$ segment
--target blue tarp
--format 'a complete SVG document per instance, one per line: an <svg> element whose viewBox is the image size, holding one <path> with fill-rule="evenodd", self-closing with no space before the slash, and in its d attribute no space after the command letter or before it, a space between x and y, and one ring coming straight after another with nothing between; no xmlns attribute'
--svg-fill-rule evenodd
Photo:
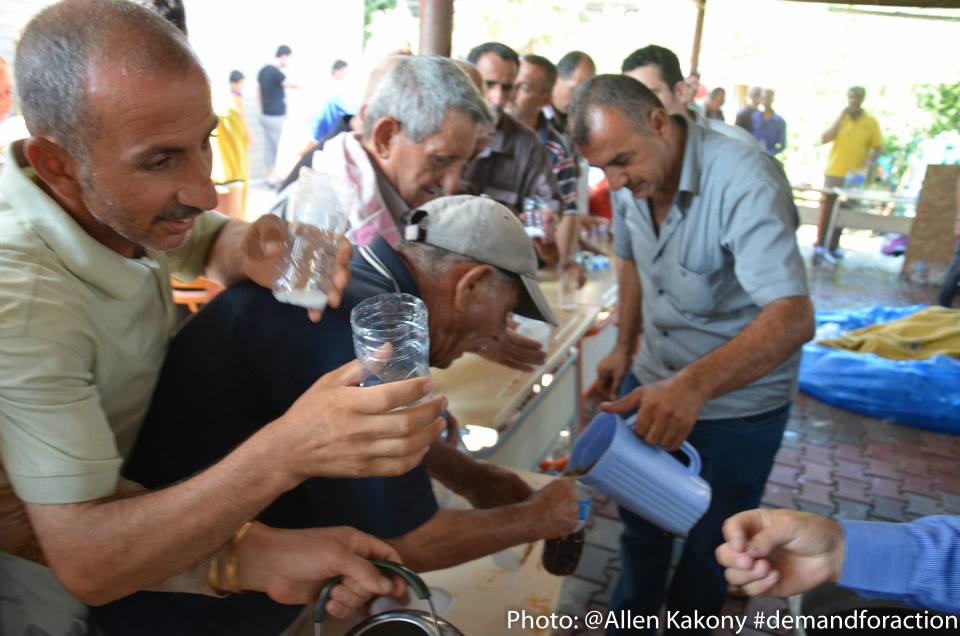
<svg viewBox="0 0 960 636"><path fill-rule="evenodd" d="M879 419L888 419L904 424L934 431L960 434L960 360L942 355L923 360L892 360L868 353L856 353L811 343L804 346L799 379L800 390L831 405ZM906 307L877 307L852 311L818 312L816 318L818 329L833 322L843 332L881 322L886 322L912 315L925 306L917 305Z"/></svg>

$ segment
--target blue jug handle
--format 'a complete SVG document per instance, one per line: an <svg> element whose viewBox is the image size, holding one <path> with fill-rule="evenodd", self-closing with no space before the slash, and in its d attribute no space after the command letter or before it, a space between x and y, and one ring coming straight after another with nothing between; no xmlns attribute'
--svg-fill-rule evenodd
<svg viewBox="0 0 960 636"><path fill-rule="evenodd" d="M702 464L700 456L697 450L690 443L685 441L681 445L680 450L686 454L690 461L687 467L690 474L699 476L701 470ZM627 418L621 420L633 431L636 420L637 414L634 414Z"/></svg>
<svg viewBox="0 0 960 636"><path fill-rule="evenodd" d="M689 460L688 470L691 475L699 476L701 469L702 462L698 451L690 443L685 441L681 445L680 450L682 451L688 456Z"/></svg>

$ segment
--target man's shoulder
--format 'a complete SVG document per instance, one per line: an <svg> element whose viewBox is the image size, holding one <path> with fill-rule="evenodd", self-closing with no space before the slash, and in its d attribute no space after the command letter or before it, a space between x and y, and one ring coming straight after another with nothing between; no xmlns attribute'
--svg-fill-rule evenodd
<svg viewBox="0 0 960 636"><path fill-rule="evenodd" d="M751 136L751 143L746 143L739 138L710 129L704 132L701 155L701 178L722 180L724 187L737 188L748 188L759 181L772 181L780 185L787 186L786 178L778 162L767 154ZM748 135L743 129L739 129Z"/></svg>
<svg viewBox="0 0 960 636"><path fill-rule="evenodd" d="M720 120L714 119L706 119L706 128L711 131L727 138L732 139L753 148L760 149L759 143L751 133L743 128L738 126L728 124ZM754 115L759 114L758 110Z"/></svg>
<svg viewBox="0 0 960 636"><path fill-rule="evenodd" d="M13 305L21 306L34 300L39 296L55 297L66 306L75 295L76 278L64 265L57 255L28 222L13 208L0 201L0 306L0 316L5 316ZM6 322L0 317L0 323Z"/></svg>
<svg viewBox="0 0 960 636"><path fill-rule="evenodd" d="M501 126L504 136L525 144L540 146L540 140L537 133L508 114L505 113L501 115L503 121Z"/></svg>

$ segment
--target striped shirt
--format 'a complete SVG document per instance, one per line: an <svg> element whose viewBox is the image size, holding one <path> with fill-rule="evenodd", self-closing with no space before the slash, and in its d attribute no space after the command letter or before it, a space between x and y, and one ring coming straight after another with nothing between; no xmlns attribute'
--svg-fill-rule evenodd
<svg viewBox="0 0 960 636"><path fill-rule="evenodd" d="M552 170L562 196L561 203L561 214L565 216L582 213L577 206L577 187L579 172L575 153L568 141L555 127L552 121L540 113L536 133L546 149Z"/></svg>
<svg viewBox="0 0 960 636"><path fill-rule="evenodd" d="M894 523L855 521L841 521L845 537L844 562L839 584L865 596L890 599L954 614L960 613L960 516L927 516L908 523Z"/></svg>

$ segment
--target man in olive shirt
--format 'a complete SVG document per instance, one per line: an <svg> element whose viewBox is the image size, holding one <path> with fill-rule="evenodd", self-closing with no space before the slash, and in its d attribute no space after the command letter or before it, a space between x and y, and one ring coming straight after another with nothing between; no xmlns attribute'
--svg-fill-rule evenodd
<svg viewBox="0 0 960 636"><path fill-rule="evenodd" d="M757 506L782 437L796 385L801 345L813 335L813 315L795 235L798 219L787 181L777 162L759 149L698 126L681 115L669 115L654 93L632 77L607 75L591 79L576 93L572 110L573 138L584 157L604 171L614 192L614 245L617 258L620 321L617 346L598 366L599 381L617 401L601 405L606 410L623 413L638 409L635 431L649 443L673 451L687 439L702 456L702 476L712 485L711 507L689 533L669 589L665 589L673 537L622 508L625 529L621 539L623 569L610 609L631 610L636 615L656 615L665 594L668 609L688 616L718 614L727 590L722 570L712 553L722 541L721 524L731 514Z"/></svg>
<svg viewBox="0 0 960 636"><path fill-rule="evenodd" d="M155 13L131 3L96 0L68 0L43 10L24 30L16 55L17 84L30 137L13 143L0 183L0 568L0 633L87 633L84 603L100 604L145 588L213 594L204 561L219 552L239 528L278 496L312 475L400 475L416 465L444 425L442 397L395 413L394 407L418 400L431 390L426 380L362 389L347 385L359 378L358 369L346 368L320 379L281 417L218 464L168 489L150 492L119 479L120 467L142 423L176 321L168 277L205 274L228 286L248 278L263 284L271 279L283 227L274 216L251 226L203 211L215 205L209 136L216 124L207 78L183 35ZM365 559L396 557L396 551L367 535L346 528L310 532L279 530L256 523L237 548L237 583L241 589L271 590L280 602L302 602L316 596L323 580L342 572L352 579L327 609L342 616L369 596L392 587ZM346 248L334 277L340 290L346 282Z"/></svg>

